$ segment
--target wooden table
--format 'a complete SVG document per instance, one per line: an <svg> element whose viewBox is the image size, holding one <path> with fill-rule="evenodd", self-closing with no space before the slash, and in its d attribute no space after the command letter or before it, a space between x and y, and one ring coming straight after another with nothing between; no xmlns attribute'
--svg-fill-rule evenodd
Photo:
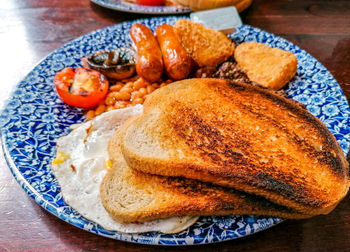
<svg viewBox="0 0 350 252"><path fill-rule="evenodd" d="M290 220L265 231L241 239L203 246L167 248L134 244L117 241L91 234L68 224L49 214L28 197L12 176L1 153L0 156L0 250L29 250L33 251L50 250L95 250L116 249L128 251L157 251L161 250L174 251L192 250L197 251L229 251L233 250L242 251L344 251L350 249L350 198L346 197L331 214L298 221ZM94 30L127 20L144 17L140 15L122 13L102 8L85 0L78 1L64 0L2 0L0 7L1 82L0 105L12 89L36 63L50 52L77 37ZM349 100L350 97L350 1L303 0L297 1L279 1L255 0L252 6L241 15L244 23L258 27L283 37L301 47L322 62L330 71L340 84Z"/></svg>

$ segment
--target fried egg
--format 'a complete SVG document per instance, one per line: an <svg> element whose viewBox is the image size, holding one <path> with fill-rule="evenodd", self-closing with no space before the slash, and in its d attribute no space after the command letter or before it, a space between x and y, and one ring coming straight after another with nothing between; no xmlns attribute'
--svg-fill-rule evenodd
<svg viewBox="0 0 350 252"><path fill-rule="evenodd" d="M104 208L100 198L100 184L110 165L107 149L108 141L111 136L117 128L121 126L124 121L130 117L142 113L143 109L143 105L136 105L138 106L106 112L92 120L81 124L74 128L71 133L58 139L56 157L52 163L52 169L59 184L64 201L87 219L96 223L108 230L117 231L127 233L138 233L154 231L165 233L177 233L187 228L196 222L199 217L176 217L151 221L143 223L131 224L122 224L111 218Z"/></svg>

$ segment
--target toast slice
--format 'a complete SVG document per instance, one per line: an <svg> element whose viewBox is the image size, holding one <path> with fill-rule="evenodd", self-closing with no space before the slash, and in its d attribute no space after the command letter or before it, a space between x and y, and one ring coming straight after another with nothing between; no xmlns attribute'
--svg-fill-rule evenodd
<svg viewBox="0 0 350 252"><path fill-rule="evenodd" d="M321 121L312 115L302 106L267 89L234 81L215 79L189 79L175 82L152 93L144 102L144 113L129 126L122 137L122 152L129 166L147 173L165 176L181 176L236 189L264 197L278 204L286 206L310 215L328 213L344 198L349 188L349 166L335 138Z"/></svg>
<svg viewBox="0 0 350 252"><path fill-rule="evenodd" d="M100 186L100 193L103 205L112 218L124 223L141 222L149 221L162 218L188 216L224 215L239 214L250 214L276 216L287 218L307 218L311 216L302 214L282 206L274 204L260 197L250 195L236 191L236 190L208 184L194 180L182 178L173 178L147 174L130 168L125 161L121 152L120 145L121 135L126 128L128 124L132 124L134 119L130 119L121 128L117 130L111 138L108 147L112 164L112 168L108 170Z"/></svg>
<svg viewBox="0 0 350 252"><path fill-rule="evenodd" d="M207 66L214 67L228 59L233 56L235 48L235 44L224 33L211 29L207 28L200 24L190 21L191 20L179 19L174 26L175 31L180 42L185 49L188 55L190 55L195 62L201 67Z"/></svg>

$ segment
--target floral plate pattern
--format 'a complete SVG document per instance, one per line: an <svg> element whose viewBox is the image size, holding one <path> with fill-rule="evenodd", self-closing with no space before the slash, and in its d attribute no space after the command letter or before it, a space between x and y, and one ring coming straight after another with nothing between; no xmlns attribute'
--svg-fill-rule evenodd
<svg viewBox="0 0 350 252"><path fill-rule="evenodd" d="M118 47L130 45L128 31L132 24L136 22L142 23L153 29L163 23L174 24L179 17L172 16L138 20L119 24L90 33L70 42L49 55L30 72L18 85L2 111L0 118L1 136L5 157L12 173L23 188L40 206L65 221L73 225L96 234L120 240L138 243L161 245L186 245L210 243L234 239L255 233L280 223L283 219L254 216L202 217L198 222L188 229L178 234L162 234L154 232L138 234L131 234L105 230L100 226L84 218L64 202L60 192L60 188L50 168L50 163L55 155L57 138L70 133L69 125L84 121L82 112L66 105L57 97L52 84L54 76L58 71L65 67L76 67L81 65L80 59L101 50L108 50ZM306 105L308 110L322 120L336 138L345 154L349 152L350 132L350 109L344 94L336 81L328 71L317 60L295 45L277 36L244 24L229 36L238 44L245 41L257 41L292 52L298 57L298 69L297 74L287 87L286 92L288 96Z"/></svg>
<svg viewBox="0 0 350 252"><path fill-rule="evenodd" d="M175 14L182 13L182 14L191 12L191 9L186 7L180 8L182 7L170 6L148 6L136 4L121 0L91 0L91 2L92 2L103 7L119 11L126 12L145 14L160 14L158 15L167 14Z"/></svg>

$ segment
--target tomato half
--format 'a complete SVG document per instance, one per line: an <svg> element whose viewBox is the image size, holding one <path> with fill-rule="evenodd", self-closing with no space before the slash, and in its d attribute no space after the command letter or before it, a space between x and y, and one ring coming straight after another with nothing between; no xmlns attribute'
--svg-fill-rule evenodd
<svg viewBox="0 0 350 252"><path fill-rule="evenodd" d="M166 0L138 0L136 1L138 4L145 5L149 5L153 6L160 5L164 5L165 1Z"/></svg>
<svg viewBox="0 0 350 252"><path fill-rule="evenodd" d="M108 92L109 84L105 76L97 71L83 68L80 67L75 69L73 68L66 68L57 73L54 78L54 85L57 93L62 100L67 104L75 107L84 108L91 108L97 105L103 101Z"/></svg>

